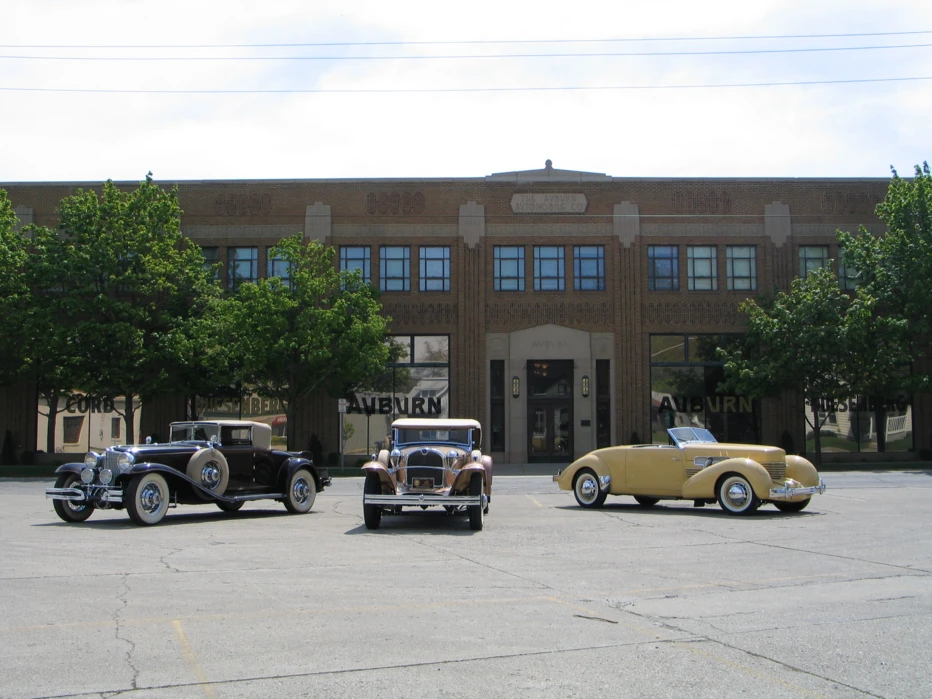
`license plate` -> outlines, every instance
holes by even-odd
[[[412,478],[412,487],[417,488],[434,488],[434,478]]]

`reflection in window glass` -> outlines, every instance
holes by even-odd
[[[525,291],[525,268],[524,247],[512,246],[494,246],[494,270],[493,277],[494,283],[493,290],[498,291]]]
[[[234,291],[243,283],[255,283],[258,279],[258,247],[230,247],[228,251],[228,263],[229,289]]]
[[[416,363],[436,362],[449,363],[449,336],[443,335],[437,336],[414,336],[414,348],[413,361]]]
[[[822,245],[799,246],[799,264],[800,262],[799,276],[805,278],[808,274],[821,268],[827,266],[829,259],[829,247]]]
[[[653,290],[660,290],[679,291],[678,250],[677,246],[648,246],[648,289]]]
[[[380,250],[380,291],[410,291],[410,249],[406,246],[382,246]]]
[[[685,361],[685,352],[686,344],[684,335],[652,335],[650,338],[650,359],[651,363],[655,363],[676,362],[681,363]]]
[[[718,275],[717,266],[717,248],[713,246],[689,246],[687,250],[688,260],[688,290],[717,290]]]
[[[756,250],[755,246],[728,246],[726,250],[727,272],[727,290],[744,290],[753,291],[757,289]]]
[[[340,246],[340,270],[350,272],[359,271],[362,277],[363,282],[370,283],[370,250],[369,246]]]
[[[564,250],[563,246],[534,246],[534,290],[550,290],[561,291],[565,290]]]
[[[443,247],[420,247],[419,281],[420,291],[450,291],[450,249],[447,245]]]

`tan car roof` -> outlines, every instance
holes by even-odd
[[[472,429],[481,430],[481,425],[477,420],[471,419],[418,418],[402,418],[395,420],[392,424],[392,428],[405,429]]]

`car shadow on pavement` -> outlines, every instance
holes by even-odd
[[[561,505],[554,508],[568,511],[573,510],[589,514],[603,513],[622,514],[629,514],[638,513],[651,516],[691,516],[736,519],[776,519],[821,516],[822,514],[814,504],[808,509],[801,512],[782,512],[766,504],[750,515],[732,515],[725,512],[717,505],[709,505],[702,507],[693,507],[687,504],[668,506],[660,504],[647,508],[635,503],[611,503],[599,508],[584,508],[574,505]]]
[[[252,509],[231,513],[221,511],[181,512],[167,514],[154,528],[160,528],[222,521],[231,524],[237,521],[251,521],[268,518],[291,517],[307,517],[322,514],[324,512],[312,511],[299,516],[288,512],[284,508],[280,510],[270,509]],[[42,527],[50,526],[68,528],[75,527],[112,529],[116,528],[141,529],[150,529],[154,527],[141,526],[134,524],[126,515],[122,517],[112,517],[97,519],[92,518],[84,522],[76,523],[67,523],[56,518],[47,522],[37,523],[31,526]]]
[[[399,514],[383,515],[380,527],[374,530],[367,529],[363,524],[344,532],[348,535],[369,534],[409,534],[450,535],[469,536],[482,533],[470,529],[468,516],[464,513],[448,514],[444,511],[434,509],[421,512],[415,512]]]

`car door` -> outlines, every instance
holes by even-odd
[[[626,492],[633,494],[681,496],[684,479],[683,452],[676,446],[654,445],[631,449],[626,462]]]
[[[227,461],[229,470],[229,484],[226,492],[246,490],[254,488],[254,450],[250,431],[248,427],[230,426],[224,426],[221,431],[222,451]]]

